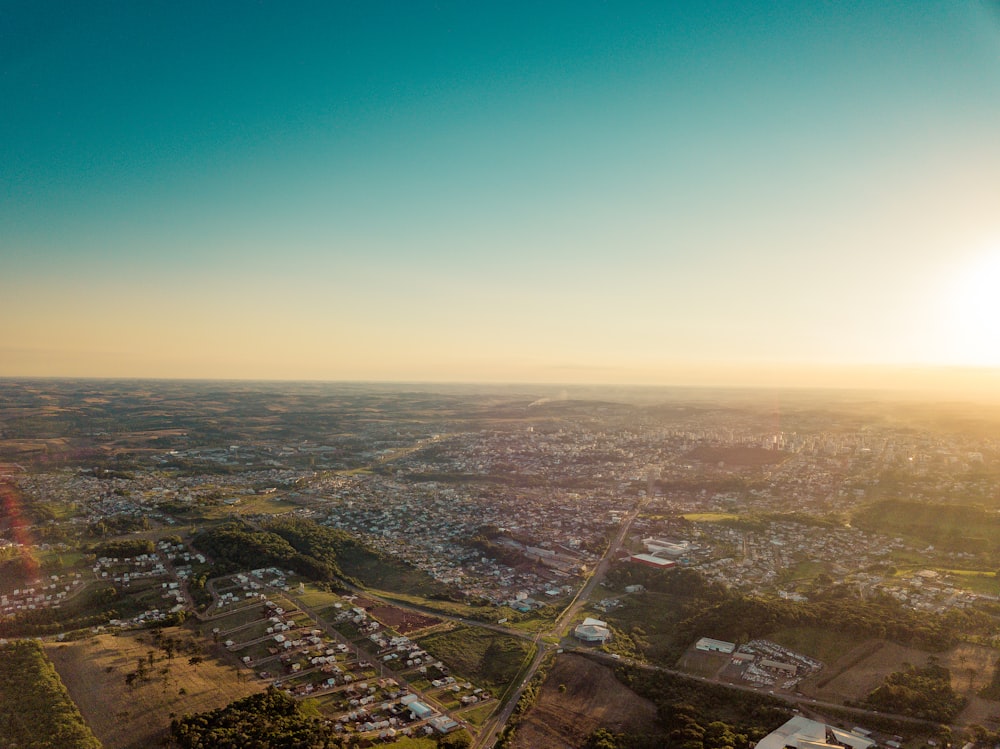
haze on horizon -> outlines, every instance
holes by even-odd
[[[1000,3],[977,0],[913,3],[704,2],[562,3],[178,3],[22,4],[4,9],[0,33],[0,181],[0,376],[117,377],[745,385],[834,384],[974,387],[996,394],[1000,354]]]

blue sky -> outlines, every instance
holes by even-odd
[[[817,366],[1000,365],[1000,310],[972,280],[1000,270],[1000,12],[996,3],[973,2],[739,3],[170,3],[14,4],[0,12],[0,97],[11,104],[0,123],[0,375],[178,376],[343,379],[688,382],[709,377],[736,383]]]

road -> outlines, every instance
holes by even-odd
[[[526,687],[535,676],[544,659],[556,646],[546,642],[544,638],[555,638],[560,641],[582,606],[586,603],[594,590],[603,580],[612,562],[616,559],[632,525],[644,505],[644,501],[639,501],[631,512],[623,520],[617,533],[605,552],[594,568],[590,576],[550,629],[546,632],[535,635],[533,639],[537,646],[535,657],[525,671],[516,688],[508,696],[504,707],[486,723],[472,744],[473,749],[486,749],[493,746],[500,732],[508,722]]]
[[[580,648],[572,648],[567,650],[612,665],[624,663],[638,669],[669,674],[685,679],[741,691],[761,694],[766,691],[759,687],[723,682],[713,678],[699,676],[669,668],[617,658],[613,655],[592,649]],[[898,721],[910,723],[935,729],[939,727],[939,723],[903,715],[880,712],[858,707],[850,707],[842,704],[822,701],[797,694],[781,693],[772,695],[777,699],[819,711],[825,708],[848,712],[858,716],[883,719],[887,718]],[[956,732],[963,730],[961,726],[953,725],[952,730]]]

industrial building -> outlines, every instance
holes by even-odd
[[[588,617],[579,625],[574,630],[574,636],[581,641],[591,643],[603,643],[610,639],[611,633],[606,622]]]
[[[856,733],[842,730],[801,716],[795,716],[777,729],[760,740],[757,744],[757,749],[845,749],[868,749],[877,743],[870,738]]]

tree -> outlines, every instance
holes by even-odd
[[[584,749],[617,749],[618,745],[614,735],[610,733],[607,729],[599,728],[588,736]]]
[[[438,745],[443,749],[468,749],[472,744],[472,736],[464,729],[460,729],[442,737]]]

